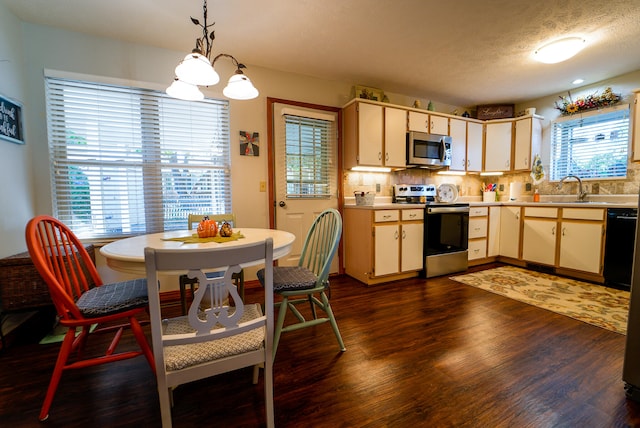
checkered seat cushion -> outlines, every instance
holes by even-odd
[[[275,292],[280,291],[285,291],[302,290],[314,288],[318,279],[316,275],[307,268],[299,266],[282,266],[273,268],[273,288]],[[264,283],[264,269],[257,271],[257,275],[261,283]]]
[[[179,370],[199,364],[264,348],[264,327],[259,327],[240,334],[216,340],[193,344],[166,346],[164,352],[166,371]],[[195,329],[190,324],[187,316],[163,320],[163,335],[194,333]],[[262,316],[262,311],[259,304],[244,305],[244,312],[237,323],[243,323]],[[218,323],[218,328],[223,328]]]
[[[89,318],[103,316],[122,311],[144,306],[148,304],[147,282],[146,278],[141,278],[126,281],[108,284],[93,288],[83,294],[78,300],[76,304],[79,309],[84,316]]]

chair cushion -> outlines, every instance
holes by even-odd
[[[264,346],[264,327],[260,327],[241,334],[211,341],[186,345],[165,346],[165,365],[167,371],[179,370],[199,364],[260,349]],[[196,332],[189,323],[188,316],[169,319],[164,321],[163,335],[182,334]],[[262,316],[262,311],[259,304],[244,305],[244,312],[238,323],[246,322]]]
[[[274,291],[288,291],[310,289],[315,287],[317,279],[317,276],[307,268],[299,266],[279,266],[273,268],[273,287]],[[264,269],[260,269],[257,273],[258,278],[262,285],[264,283]]]
[[[83,315],[89,318],[103,316],[147,305],[148,304],[147,281],[145,277],[137,279],[114,283],[107,284],[93,288],[83,294],[76,303],[77,306]]]

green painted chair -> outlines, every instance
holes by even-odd
[[[282,333],[316,325],[321,323],[330,322],[342,352],[346,350],[327,295],[329,288],[329,274],[332,261],[337,251],[342,231],[342,221],[340,213],[334,209],[326,209],[315,219],[306,236],[298,266],[275,266],[273,272],[273,286],[274,292],[282,297],[282,301],[275,304],[279,309],[274,332],[273,353],[274,359],[278,344]],[[309,303],[313,319],[306,319],[295,305]],[[297,319],[296,323],[284,326],[287,310],[291,311]],[[264,285],[264,268],[257,272],[258,279]],[[324,317],[318,318],[316,309],[320,309],[326,313]]]
[[[228,222],[234,229],[236,226],[236,218],[234,213],[226,213],[224,214],[212,214],[208,215],[190,214],[188,216],[188,229],[191,230],[197,227],[198,223],[206,216],[210,219],[216,221],[217,223]],[[186,275],[180,275],[179,280],[182,314],[186,316],[187,306],[186,285],[190,286],[191,296],[194,297],[195,289],[198,284],[197,278],[190,278]],[[244,300],[244,271],[242,270],[237,273],[233,273],[233,280],[239,292],[240,298]],[[211,277],[218,276],[214,272]]]

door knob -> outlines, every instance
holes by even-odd
[[[285,207],[286,205],[287,204],[283,201],[280,201],[279,204],[280,207]]]

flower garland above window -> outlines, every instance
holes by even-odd
[[[600,95],[596,93],[583,97],[577,98],[575,102],[572,100],[570,92],[568,92],[568,97],[560,96],[560,102],[555,102],[555,108],[561,111],[562,115],[569,115],[588,110],[610,106],[616,104],[621,100],[621,96],[612,92],[611,88],[607,87],[604,92]]]

